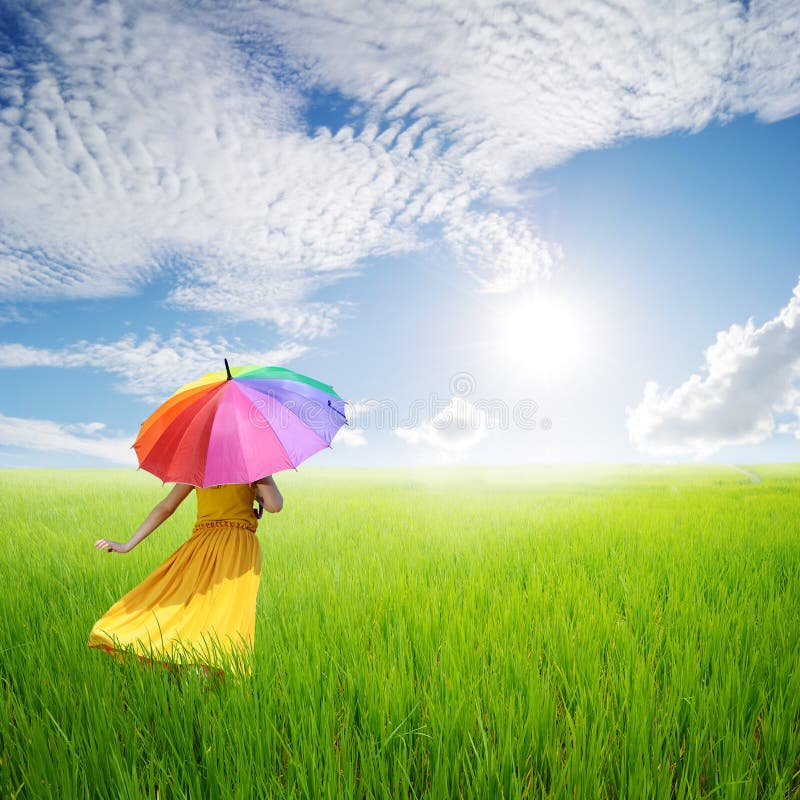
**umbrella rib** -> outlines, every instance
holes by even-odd
[[[167,467],[171,469],[174,461],[177,456],[185,438],[186,438],[191,427],[191,423],[186,427],[177,444]],[[203,406],[200,413],[215,402],[218,407],[222,395],[218,386],[210,391],[211,396],[207,402]],[[201,486],[202,485],[205,472],[205,460],[203,466],[203,473],[200,477]],[[213,424],[213,416],[212,418],[212,426]],[[216,409],[214,413],[216,414]]]
[[[330,443],[318,434],[316,430],[307,424],[297,413],[291,406],[281,402],[281,406],[296,417],[301,424],[321,441],[325,444],[326,447],[330,447]],[[315,401],[291,389],[285,389],[285,391],[304,400],[311,400],[311,402],[316,402],[320,409],[329,408],[336,411],[341,414],[328,400],[328,406],[325,406],[320,402]],[[245,386],[250,391],[262,394],[268,394],[254,387]],[[345,416],[345,424],[348,424],[346,418]]]
[[[293,468],[323,447],[329,447],[340,426],[349,424],[346,414],[333,404],[332,398],[345,402],[329,385],[282,367],[263,367],[256,365],[229,368],[226,360],[226,373],[210,372],[176,390],[142,424],[132,447],[139,462],[137,469],[144,469],[160,478],[164,484],[168,481],[190,482],[201,487],[208,475],[211,440],[218,441],[213,461],[219,461],[217,483],[225,470],[237,480],[244,478],[251,482],[262,475],[249,476],[248,467],[268,470],[272,464],[279,469]],[[264,393],[271,399],[265,408],[256,403],[255,409],[268,427],[263,436],[251,437],[249,427],[239,413],[245,414],[242,400],[252,403]],[[240,400],[224,414],[226,420],[216,438],[218,414],[228,382],[235,386]],[[312,402],[315,408],[327,411],[328,415],[319,421],[308,420],[299,412],[305,402]],[[256,388],[263,384],[268,387],[274,382],[285,394],[284,398],[273,397],[273,392]],[[239,456],[233,460],[224,448],[238,445]],[[283,424],[282,411],[291,413],[287,425]],[[289,454],[288,444],[294,448],[297,461]],[[198,445],[201,439],[205,446],[205,453]],[[294,400],[300,400],[301,406],[296,409]],[[228,446],[223,440],[229,436]]]
[[[337,413],[341,415],[345,420],[346,423],[347,421],[346,415],[334,406],[332,404],[330,400],[328,400],[328,406]]]
[[[289,464],[296,470],[296,466],[273,427],[260,410],[259,412],[269,427],[273,434],[276,442],[277,442],[284,454]],[[237,391],[249,402],[253,402],[235,381],[232,381]],[[240,450],[241,446],[240,430],[237,425],[237,436],[239,439]],[[257,478],[263,477],[265,476],[257,476]]]

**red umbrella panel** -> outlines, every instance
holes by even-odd
[[[230,367],[225,359],[225,371],[210,372],[198,380],[181,387],[143,422],[133,447],[142,468],[167,482],[180,482],[202,487],[232,483],[249,483],[267,475],[296,467],[315,453],[330,446],[335,434],[347,422],[344,410],[345,401],[328,385],[283,367],[255,366]]]

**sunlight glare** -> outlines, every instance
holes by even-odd
[[[579,359],[585,341],[580,320],[572,307],[562,296],[541,293],[519,300],[504,314],[501,321],[498,346],[502,354],[517,366],[537,371],[549,375],[561,374],[573,367]]]

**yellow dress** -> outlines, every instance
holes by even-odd
[[[197,518],[190,537],[143,581],[114,604],[93,626],[87,644],[118,656],[130,647],[142,660],[171,662],[180,660],[220,667],[219,653],[224,653],[231,672],[252,673],[250,662],[255,630],[255,609],[262,562],[260,544],[256,534],[258,522],[253,509],[255,489],[249,484],[231,484],[197,489]]]

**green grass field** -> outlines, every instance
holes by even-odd
[[[127,470],[0,470],[0,605],[0,797],[19,797],[290,797],[773,798],[800,797],[800,465],[747,466],[761,481],[731,467],[465,467],[388,470],[302,468],[275,476],[286,502],[280,515],[265,514],[258,529],[263,553],[253,678],[205,691],[200,676],[182,677],[134,662],[120,663],[84,643],[95,620],[179,546],[189,535],[195,514],[194,497],[129,555],[100,553],[91,544],[100,536],[125,541],[170,488],[146,473]]]

